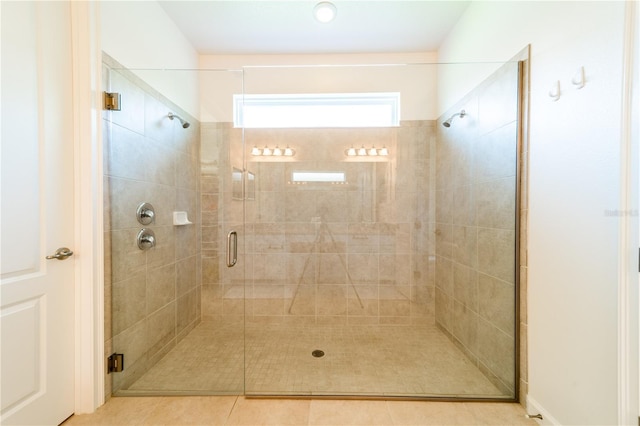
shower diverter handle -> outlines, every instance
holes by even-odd
[[[230,231],[227,236],[227,259],[226,261],[227,267],[233,267],[237,262],[237,250],[238,246],[237,231]],[[232,239],[233,241],[233,251],[232,248]]]

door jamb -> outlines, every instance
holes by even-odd
[[[639,344],[640,332],[639,308],[640,302],[638,287],[639,278],[638,271],[639,228],[638,215],[639,191],[639,143],[640,111],[637,106],[639,95],[638,80],[640,37],[638,32],[640,24],[640,12],[635,1],[627,1],[625,5],[625,22],[623,46],[622,85],[620,161],[620,180],[621,178],[618,261],[618,424],[632,424],[638,421],[640,401],[639,389],[640,373]]]
[[[101,124],[101,55],[99,2],[78,2],[69,0],[71,11],[73,94],[74,170],[74,198],[75,246],[77,251],[75,273],[75,414],[90,413],[104,403],[105,376],[104,371],[104,249],[103,222],[103,180]]]

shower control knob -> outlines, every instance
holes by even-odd
[[[156,241],[154,232],[150,229],[143,228],[139,232],[137,236],[137,245],[140,250],[147,250],[152,248],[156,246]]]
[[[137,210],[136,215],[138,222],[144,225],[148,225],[152,223],[154,219],[155,215],[154,206],[149,203],[145,202],[145,203],[140,204]]]

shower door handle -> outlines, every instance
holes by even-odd
[[[234,267],[237,262],[237,245],[238,247],[237,232],[235,231],[229,231],[227,238],[227,262],[226,260],[227,267]],[[232,239],[233,241],[233,251],[232,248]]]

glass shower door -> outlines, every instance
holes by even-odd
[[[244,390],[244,256],[246,231],[244,225],[244,200],[246,195],[244,187],[243,129],[234,125],[232,105],[233,96],[242,95],[242,70],[230,70],[222,72],[202,71],[199,82],[201,109],[203,120],[201,156],[202,168],[202,250],[203,254],[202,267],[203,292],[202,297],[202,335],[198,336],[201,340],[199,344],[208,349],[199,355],[207,366],[200,374],[210,377],[209,390],[217,394],[242,394]]]
[[[250,395],[412,395],[424,392],[421,378],[413,371],[437,346],[421,344],[433,332],[434,300],[433,274],[429,274],[430,227],[435,207],[430,201],[430,163],[435,134],[434,123],[419,113],[411,120],[400,120],[400,100],[411,99],[419,73],[434,75],[435,66],[363,67],[251,68],[245,69],[245,109],[253,98],[259,116],[271,115],[266,123],[258,120],[255,128],[245,120],[245,153],[248,172],[254,176],[255,196],[246,201],[248,234],[246,284],[246,393]],[[430,91],[429,87],[417,87],[420,92]]]
[[[479,71],[473,64],[372,66],[246,68],[244,75],[244,156],[249,196],[245,198],[246,219],[245,320],[245,395],[447,397],[513,399],[516,394],[516,301],[518,110],[518,63],[506,65],[438,118],[436,78]],[[460,109],[467,110],[446,124],[441,124]]]

